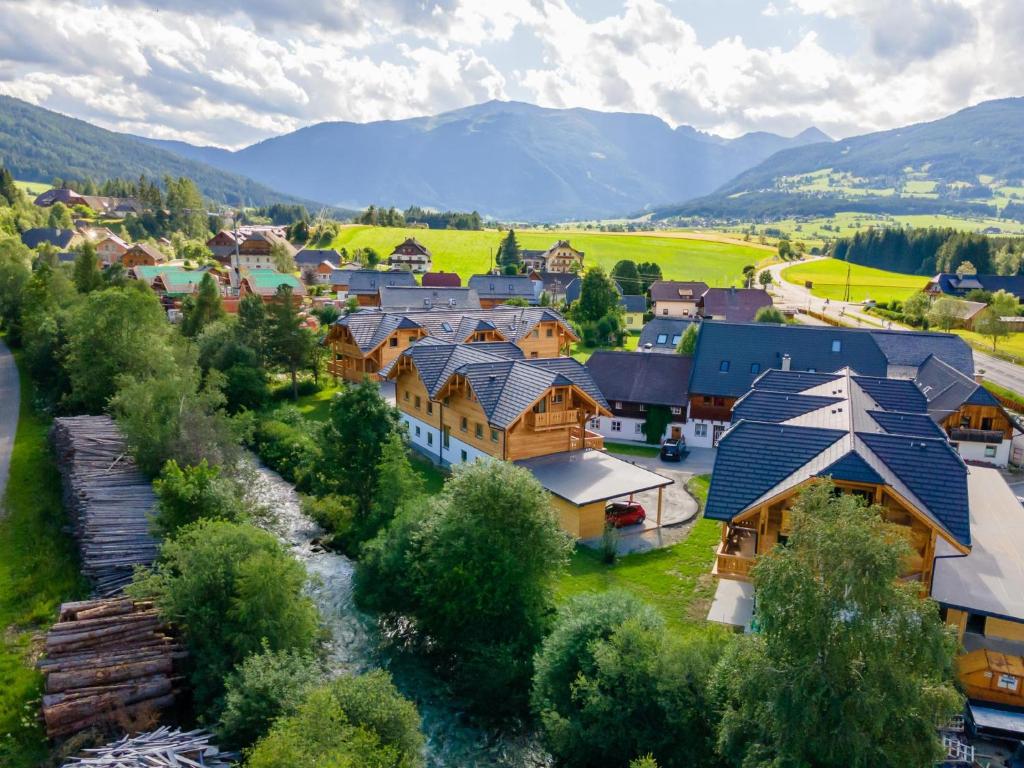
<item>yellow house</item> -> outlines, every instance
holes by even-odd
[[[585,428],[588,421],[598,415],[610,415],[607,403],[584,365],[569,357],[525,358],[522,349],[510,342],[460,344],[429,337],[412,344],[380,372],[395,383],[396,402],[413,447],[439,465],[448,466],[478,460],[507,460],[525,465],[551,493],[564,530],[585,539],[602,534],[603,529],[606,500],[671,484],[671,480],[603,453],[603,437]]]

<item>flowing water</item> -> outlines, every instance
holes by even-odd
[[[427,765],[431,768],[545,768],[553,764],[549,755],[530,731],[511,732],[478,727],[471,723],[453,702],[444,685],[418,656],[392,648],[373,619],[355,608],[353,597],[354,562],[343,555],[325,550],[317,544],[323,531],[302,513],[298,496],[291,485],[269,469],[258,465],[249,490],[254,500],[269,510],[270,527],[290,545],[295,556],[305,564],[315,581],[312,593],[330,633],[328,656],[331,669],[337,673],[358,673],[381,667],[390,670],[397,687],[417,705],[423,721],[423,730],[427,740]]]

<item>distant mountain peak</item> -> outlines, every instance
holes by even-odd
[[[807,144],[823,142],[835,142],[833,138],[815,126],[811,126],[802,131],[793,138]]]

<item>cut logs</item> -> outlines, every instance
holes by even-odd
[[[154,510],[156,499],[150,482],[138,469],[128,452],[125,440],[115,422],[107,416],[78,416],[54,419],[51,437],[63,482],[64,498],[81,555],[82,571],[92,583],[95,595],[105,597],[118,594],[131,579],[135,566],[152,564],[158,546],[150,533],[150,517]]]
[[[121,726],[158,717],[161,712],[173,706],[180,686],[180,679],[175,673],[176,662],[186,654],[161,623],[155,608],[151,602],[120,598],[68,603],[61,605],[59,619],[45,636],[45,657],[37,663],[44,675],[43,717],[48,737],[63,738],[92,726]]]
[[[234,754],[220,751],[217,747],[209,743],[210,734],[196,730],[187,732],[163,727],[155,730],[124,738],[100,748],[83,750],[82,755],[74,757],[64,764],[64,768],[84,767],[99,768],[229,768],[238,757]]]

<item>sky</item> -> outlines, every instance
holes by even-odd
[[[337,0],[0,0],[0,92],[118,131],[233,149],[327,119],[369,122],[434,114],[493,99],[526,101],[548,107],[575,107],[654,114],[674,126],[683,124],[729,137],[760,129],[791,135],[813,125],[838,138],[937,118],[987,99],[1023,95],[1024,59],[1018,52],[1024,29],[1021,0]]]

